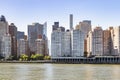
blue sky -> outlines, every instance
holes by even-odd
[[[120,0],[0,0],[0,15],[5,15],[6,19],[7,19],[8,23],[15,23],[15,24],[18,28],[18,30],[23,31],[25,31],[27,35],[27,25],[32,23],[35,22],[43,23],[47,21],[48,25],[48,36],[50,40],[51,30],[52,26],[54,21],[59,21],[61,26],[63,26],[67,28],[69,28],[69,14],[71,14],[71,12],[74,16],[74,26],[78,23],[83,20],[91,20],[92,22],[92,26],[94,27],[99,25],[102,26],[103,29],[105,29],[110,26],[119,26],[120,24]]]

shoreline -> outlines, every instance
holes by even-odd
[[[53,61],[51,60],[40,60],[36,61],[0,61],[0,63],[53,63]]]
[[[55,62],[51,60],[40,60],[38,61],[0,61],[0,63],[24,63],[29,64],[36,63],[43,64],[41,63],[46,64],[46,63],[51,64],[118,64],[119,66],[120,63],[115,63],[111,62],[107,63],[84,63],[78,62],[80,63],[73,62],[75,63],[71,62],[72,63],[68,62],[70,63],[64,62]]]

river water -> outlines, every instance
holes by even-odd
[[[98,64],[24,64],[8,63],[0,63],[0,80],[120,80],[120,65],[108,65],[102,64],[96,65]]]

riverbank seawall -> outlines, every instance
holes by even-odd
[[[55,63],[60,63],[73,64],[120,64],[120,56],[96,56],[94,57],[89,58],[85,57],[56,57],[52,58],[52,61]]]
[[[108,57],[104,56],[105,57],[101,56],[97,56],[97,57],[88,58],[82,57],[55,57],[50,60],[43,60],[29,61],[0,61],[0,63],[46,63],[61,64],[120,64],[120,57],[118,56],[108,56],[110,57],[106,56]]]

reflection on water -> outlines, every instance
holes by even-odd
[[[99,65],[83,64],[12,64],[4,63],[0,63],[0,80],[120,80],[120,75],[119,77],[120,71],[120,65],[102,65],[104,64]]]

